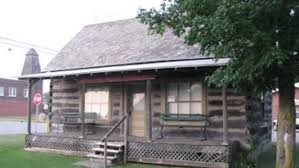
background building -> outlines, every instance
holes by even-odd
[[[26,116],[26,111],[28,94],[27,81],[8,79],[0,78],[0,117],[22,116]]]
[[[28,93],[28,81],[23,80],[19,80],[0,78],[0,117],[4,117],[25,116],[27,115],[27,100],[29,96]],[[37,52],[33,49],[30,49],[26,56],[23,67],[22,71],[22,75],[29,74],[39,73],[41,70],[38,56]],[[32,94],[31,98],[36,92],[43,93],[43,85],[42,81],[39,81],[32,86]],[[36,107],[32,106],[31,113],[35,112],[35,108]],[[39,106],[39,111],[41,111],[43,106]]]

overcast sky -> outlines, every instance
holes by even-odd
[[[3,39],[3,37],[15,40],[49,48],[53,50],[59,51],[84,25],[116,20],[131,18],[135,17],[139,8],[144,8],[159,7],[161,0],[24,0],[0,0],[0,19],[1,23],[0,30],[0,77],[12,78],[20,75],[25,57],[25,53],[29,50],[29,46]],[[55,52],[47,50],[43,50],[36,48],[40,56],[40,62],[43,69],[54,56]]]

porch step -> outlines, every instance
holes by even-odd
[[[123,154],[124,144],[120,142],[107,142],[107,163],[111,163],[110,164],[122,161],[123,159]],[[96,160],[104,162],[105,157],[104,153],[105,147],[105,143],[99,142],[101,143],[97,143],[98,147],[92,149],[92,153],[87,154],[87,157],[91,159],[92,160]]]
[[[121,150],[107,149],[107,153],[120,153],[123,151]],[[103,148],[93,148],[92,151],[97,152],[104,152],[105,149]]]
[[[119,148],[124,147],[124,143],[120,142],[107,142],[107,147],[114,147]],[[103,146],[106,144],[104,142],[101,142],[97,143],[97,145]]]
[[[105,160],[104,159],[104,155],[101,155],[100,153],[100,155],[92,153],[89,153],[88,155],[87,153],[87,157],[93,159]],[[111,162],[110,163],[115,159],[119,157],[114,156],[107,156],[107,162]]]

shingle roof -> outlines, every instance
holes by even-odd
[[[171,31],[167,31],[163,36],[159,35],[149,35],[148,30],[146,25],[139,23],[137,19],[130,19],[128,20],[124,20],[98,24],[85,26],[59,53],[47,66],[44,71],[53,71],[73,69],[78,69],[96,67],[119,65],[165,61],[170,60],[181,60],[203,58],[199,53],[198,47],[185,45],[183,39],[174,36]]]

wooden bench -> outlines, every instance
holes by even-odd
[[[163,131],[164,127],[177,127],[181,128],[185,127],[194,128],[201,128],[201,135],[203,138],[203,140],[207,140],[206,129],[209,124],[208,117],[210,117],[209,115],[199,114],[161,114],[160,117],[161,123],[161,138],[163,138]]]
[[[82,117],[80,112],[65,112],[64,115],[64,123],[63,121],[64,127],[64,131],[65,131],[70,128],[75,128],[79,129],[82,123],[81,117]],[[85,112],[85,118],[84,122],[86,126],[87,131],[87,134],[93,134],[95,133],[95,129],[97,114],[94,112]]]

